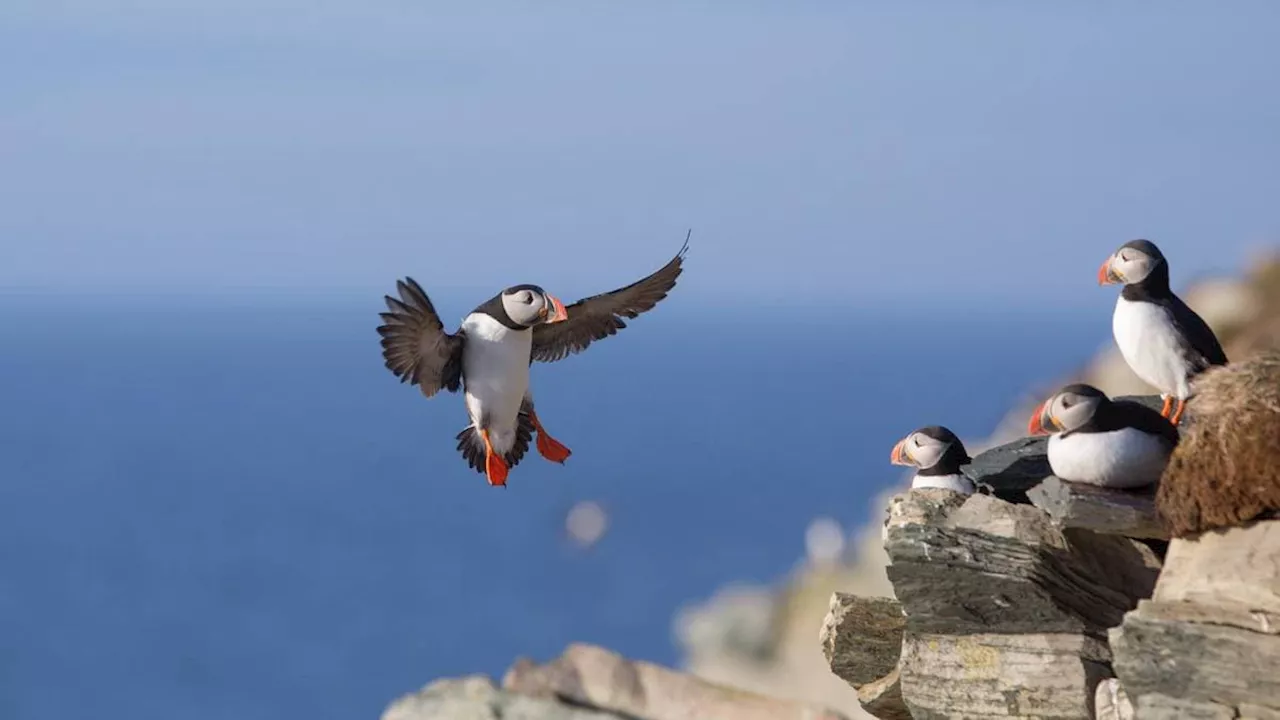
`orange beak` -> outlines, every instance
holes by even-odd
[[[568,316],[566,308],[562,301],[553,295],[547,294],[546,297],[551,304],[551,308],[544,308],[546,315],[545,323],[552,323],[561,322],[567,320]]]
[[[1047,410],[1048,401],[1044,401],[1032,414],[1028,423],[1028,433],[1033,436],[1040,435],[1048,435],[1054,430],[1060,429],[1059,427]]]
[[[913,463],[907,454],[906,449],[906,437],[897,443],[893,448],[891,452],[890,463],[896,465],[913,465]]]
[[[1121,281],[1121,277],[1112,270],[1112,257],[1109,257],[1101,266],[1098,273],[1098,281],[1099,285],[1115,284]]]

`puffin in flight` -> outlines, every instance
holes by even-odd
[[[1211,327],[1170,290],[1168,262],[1154,243],[1141,239],[1125,243],[1100,266],[1098,277],[1099,285],[1123,283],[1124,287],[1117,301],[1113,316],[1113,335],[1120,350],[1129,367],[1144,381],[1158,390],[1165,402],[1160,413],[1178,426],[1191,393],[1190,383],[1195,377],[1210,367],[1227,364],[1227,358]],[[1176,398],[1176,409],[1169,415]]]
[[[959,438],[949,429],[939,426],[927,426],[914,431],[898,442],[892,449],[890,460],[892,464],[910,466],[918,468],[912,480],[911,488],[943,488],[971,495],[976,489],[974,483],[960,472],[960,466],[971,463],[971,459]]]
[[[507,288],[479,306],[463,319],[457,333],[447,333],[426,293],[411,277],[396,281],[399,298],[385,296],[388,311],[380,314],[384,324],[378,327],[386,367],[403,381],[417,386],[428,399],[443,389],[453,392],[463,391],[470,424],[457,435],[457,448],[472,468],[486,475],[490,485],[505,486],[509,469],[519,463],[535,433],[538,452],[549,461],[564,463],[571,451],[548,434],[534,408],[529,369],[533,361],[554,362],[586,349],[593,341],[603,339],[626,327],[623,318],[633,318],[653,308],[676,285],[689,238],[670,262],[649,276],[623,288],[583,299],[567,306],[538,285],[524,284]]]
[[[1031,435],[1049,435],[1047,455],[1053,474],[1064,480],[1120,489],[1143,487],[1158,481],[1179,439],[1179,431],[1168,418],[1151,408],[1134,401],[1110,399],[1098,389],[1086,384],[1072,384],[1063,388],[1043,402],[1032,415],[1027,426]]]

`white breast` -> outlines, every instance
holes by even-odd
[[[975,488],[971,480],[962,474],[927,476],[918,474],[913,477],[911,485],[912,489],[929,488],[947,489],[966,494],[972,494]]]
[[[463,370],[466,405],[473,425],[480,427],[482,422],[487,422],[495,452],[503,453],[514,444],[518,413],[529,385],[529,362],[531,350],[532,332],[525,330],[511,330],[488,315],[474,312],[462,321],[461,328],[467,333],[463,355]]]
[[[1145,382],[1154,387],[1162,394],[1184,399],[1189,396],[1188,365],[1182,353],[1180,338],[1171,317],[1166,309],[1154,303],[1142,301],[1130,301],[1121,296],[1117,302],[1113,316],[1113,334],[1118,347],[1130,368]]]
[[[1074,433],[1066,436],[1054,435],[1048,441],[1048,460],[1053,473],[1061,479],[1113,488],[1133,488],[1146,486],[1158,481],[1172,451],[1161,438],[1132,428],[1125,428],[1105,433]]]

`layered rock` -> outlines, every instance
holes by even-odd
[[[1280,521],[1268,520],[1172,541],[1152,599],[1141,602],[1110,634],[1117,676],[1141,718],[1220,717],[1280,718]]]
[[[968,470],[982,490],[971,497],[944,490],[912,490],[891,500],[884,544],[890,561],[887,572],[897,599],[835,594],[820,637],[831,671],[856,689],[863,709],[880,718],[1008,717],[1092,718],[1096,696],[1105,698],[1108,708],[1121,706],[1121,689],[1099,695],[1099,683],[1113,676],[1106,632],[1153,590],[1161,563],[1151,543],[1166,536],[1157,518],[1152,491],[1111,491],[1068,483],[1050,475],[1042,439],[1025,438],[978,455]]]
[[[982,495],[962,497],[946,491],[912,491],[891,506],[886,548],[890,557],[889,576],[906,615],[900,671],[903,700],[915,718],[968,716],[1090,718],[1096,683],[1111,675],[1106,634],[1140,598],[1150,596],[1160,565],[1150,547],[1129,538],[1056,525],[1043,510]]]
[[[628,660],[613,652],[591,645],[573,644],[556,660],[541,665],[521,658],[507,672],[499,689],[488,677],[479,676],[434,682],[419,692],[400,698],[383,713],[383,720],[848,720],[844,715],[814,704],[780,699],[714,684],[684,673],[650,663]]]

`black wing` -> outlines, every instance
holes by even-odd
[[[627,325],[622,318],[633,318],[653,308],[674,286],[682,270],[682,261],[689,244],[687,237],[685,243],[675,257],[660,269],[642,280],[617,290],[580,300],[566,307],[567,320],[551,324],[538,325],[533,328],[531,361],[554,362],[585,349],[593,342],[615,334]]]
[[[1173,295],[1169,307],[1171,316],[1175,325],[1187,342],[1183,350],[1191,362],[1195,373],[1202,372],[1212,366],[1225,365],[1229,362],[1224,351],[1214,333],[1207,323],[1178,297]]]
[[[378,327],[386,366],[403,382],[418,385],[425,396],[430,398],[442,388],[452,392],[458,391],[461,384],[463,333],[451,334],[446,332],[430,300],[420,286],[410,277],[396,283],[400,299],[384,296],[389,312],[379,313],[385,324]]]
[[[1112,404],[1117,428],[1122,427],[1131,427],[1145,433],[1162,437],[1169,443],[1170,447],[1175,447],[1179,444],[1180,435],[1178,429],[1158,411],[1149,406],[1136,401],[1122,400],[1113,400]]]

